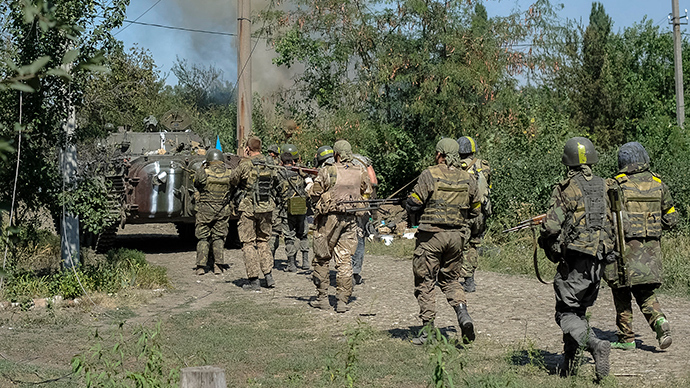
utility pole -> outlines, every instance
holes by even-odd
[[[238,35],[239,39],[238,50],[238,63],[237,67],[238,75],[237,122],[237,155],[244,157],[242,143],[246,134],[251,132],[252,116],[251,61],[250,63],[251,51],[251,0],[238,0]]]
[[[680,29],[681,21],[680,23],[679,7],[678,0],[672,0],[672,17],[671,21],[673,25],[674,50],[675,87],[677,110],[677,121],[680,128],[684,128],[684,118],[685,120],[684,105],[683,76],[682,67],[682,59],[681,42],[682,44]],[[687,24],[687,12],[686,10],[685,23],[683,24]]]
[[[77,163],[76,146],[74,142],[74,136],[76,125],[76,117],[75,108],[71,101],[71,96],[68,111],[68,117],[63,127],[66,135],[66,143],[65,148],[61,150],[61,161],[62,177],[64,184],[63,188],[70,192],[74,189],[77,170]],[[80,262],[79,221],[77,216],[68,210],[64,210],[61,225],[61,253],[64,269],[70,269],[74,266],[79,266]]]

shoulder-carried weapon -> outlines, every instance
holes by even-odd
[[[544,284],[551,284],[543,280],[539,271],[538,264],[537,256],[538,250],[538,245],[536,233],[536,226],[537,226],[543,223],[546,217],[546,214],[542,214],[522,221],[518,223],[519,224],[502,232],[506,233],[513,232],[529,228],[531,230],[533,239],[533,263],[535,271],[535,275],[540,282]]]

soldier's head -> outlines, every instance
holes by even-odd
[[[618,153],[618,165],[619,169],[623,169],[627,167],[640,167],[649,166],[650,162],[649,156],[645,148],[639,142],[630,142],[621,146]]]
[[[262,144],[261,139],[255,136],[251,136],[248,140],[247,139],[245,151],[247,155],[248,156],[252,156],[260,153]]]
[[[210,148],[206,153],[206,162],[209,164],[216,162],[222,162],[224,161],[224,157],[223,153],[219,150],[215,148]]]
[[[468,136],[464,136],[457,139],[457,142],[459,146],[459,154],[462,159],[466,158],[471,156],[476,153],[477,149],[476,143],[475,143],[474,139]]]
[[[345,140],[337,140],[333,147],[334,156],[336,161],[343,162],[348,162],[353,159],[353,155],[351,146],[349,142]]]
[[[277,144],[273,144],[268,146],[267,151],[270,156],[275,158],[279,156],[280,154],[280,149],[278,145]]]
[[[435,159],[437,164],[455,165],[459,156],[458,152],[459,146],[458,142],[450,138],[443,138],[439,140],[436,146],[436,155]]]
[[[330,159],[334,159],[334,152],[332,147],[327,145],[323,145],[325,146],[322,146],[317,149],[316,160],[316,165],[320,167],[322,165]]]
[[[299,158],[298,157],[298,150],[296,146],[292,144],[285,144],[280,147],[281,152],[286,152],[290,153],[293,157],[295,159]]]
[[[562,163],[569,167],[575,167],[583,165],[593,165],[597,163],[599,159],[598,154],[593,144],[589,139],[582,137],[573,137],[567,141],[564,147],[562,158]]]
[[[280,156],[282,165],[286,166],[290,165],[294,165],[295,163],[293,155],[289,152],[282,152]]]

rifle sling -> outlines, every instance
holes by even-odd
[[[536,229],[533,225],[530,228],[532,232],[533,242],[533,263],[536,277],[541,283],[546,285],[551,284],[553,283],[551,282],[547,282],[543,280],[539,271],[537,254],[538,256],[538,246],[536,234]]]

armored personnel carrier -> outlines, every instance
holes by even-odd
[[[195,220],[193,199],[196,191],[193,184],[194,172],[204,163],[206,151],[211,147],[211,142],[188,129],[192,121],[184,114],[174,111],[169,111],[161,118],[160,123],[152,116],[144,120],[145,132],[120,131],[112,134],[100,143],[100,148],[107,154],[106,180],[109,184],[109,200],[112,223],[100,235],[82,234],[82,245],[92,247],[98,252],[104,252],[110,248],[118,229],[128,224],[174,223],[181,238],[193,240]],[[227,167],[236,168],[241,158],[231,154],[225,154]]]

